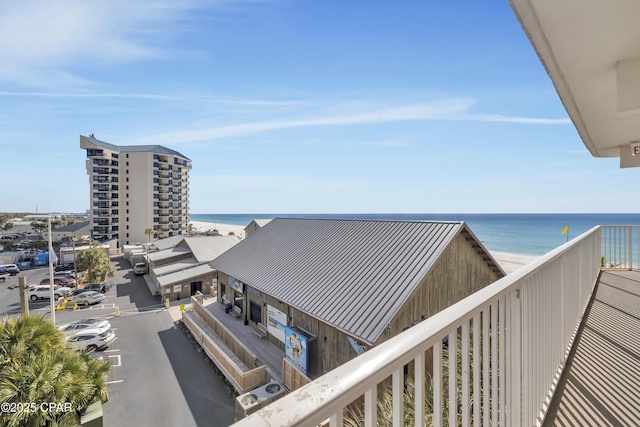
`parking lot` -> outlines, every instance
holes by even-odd
[[[185,334],[175,323],[158,296],[152,296],[142,276],[134,275],[128,262],[117,258],[113,262],[117,276],[107,279],[114,284],[107,292],[103,303],[77,309],[69,308],[55,312],[56,325],[63,324],[89,317],[108,319],[116,333],[116,338],[105,352],[113,366],[109,376],[109,400],[103,407],[105,425],[212,426],[227,426],[233,423],[235,405],[223,382],[191,343]],[[20,311],[17,276],[0,284],[0,314],[19,315]],[[21,272],[27,279],[27,283],[38,283],[48,275],[48,268],[39,268]],[[29,303],[31,313],[50,315],[50,303],[48,299]],[[117,306],[120,316],[115,316]]]

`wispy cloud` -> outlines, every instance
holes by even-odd
[[[197,0],[174,1],[164,0],[149,1],[143,0],[66,0],[62,2],[45,0],[25,0],[0,2],[0,56],[2,63],[0,70],[0,81],[10,82],[32,87],[79,86],[92,84],[89,80],[82,77],[75,71],[79,65],[86,68],[134,62],[159,58],[175,60],[181,53],[168,51],[162,44],[170,35],[186,27],[190,12],[197,8],[230,8],[248,1],[222,0],[213,1]],[[188,56],[191,52],[183,52]]]
[[[125,142],[139,144],[177,144],[216,140],[285,129],[326,126],[340,126],[409,121],[440,120],[495,122],[530,124],[565,124],[571,122],[565,119],[532,118],[509,116],[474,114],[468,114],[469,108],[476,103],[472,99],[451,99],[431,103],[400,105],[361,111],[355,111],[339,115],[320,115],[315,117],[292,120],[281,120],[253,122],[209,128],[160,133],[133,139]]]
[[[551,118],[533,118],[513,116],[478,114],[463,114],[465,115],[454,116],[449,119],[452,120],[471,121],[490,122],[513,123],[520,124],[570,124],[571,120],[568,118],[555,119]]]
[[[313,106],[317,104],[308,101],[294,100],[279,100],[257,99],[238,98],[226,97],[210,97],[204,96],[203,98],[215,102],[232,105],[245,106],[254,106],[263,107],[261,106],[271,107],[304,106]]]
[[[27,97],[61,98],[127,98],[142,99],[165,100],[172,100],[177,98],[172,96],[152,94],[136,93],[73,93],[65,92],[67,93],[47,92],[16,92],[0,91],[0,96]]]

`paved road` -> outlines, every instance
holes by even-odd
[[[105,303],[99,306],[56,312],[56,323],[60,324],[86,317],[99,317],[109,319],[118,337],[106,352],[114,368],[109,375],[109,400],[103,407],[105,426],[227,426],[233,423],[235,408],[234,403],[222,381],[206,362],[202,354],[198,353],[183,331],[175,325],[173,319],[161,303],[160,298],[151,295],[142,277],[133,275],[128,261],[115,260],[116,276],[111,279],[115,285],[106,295]],[[9,290],[8,285],[17,284],[17,278],[13,278],[8,282],[0,285],[0,314],[17,314],[19,310],[18,290]],[[48,275],[48,269],[42,268],[23,272],[29,283],[37,283]],[[49,301],[30,303],[30,311],[49,315]],[[120,316],[115,318],[115,305],[119,308]]]

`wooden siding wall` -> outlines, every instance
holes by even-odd
[[[283,378],[282,382],[289,391],[294,391],[300,388],[310,382],[310,379],[303,374],[297,369],[285,358],[282,361],[283,366],[282,369],[283,374],[282,377]]]
[[[416,290],[390,325],[388,331],[383,334],[375,345],[379,344],[400,333],[405,329],[414,325],[422,320],[431,316],[492,283],[500,277],[491,269],[463,235],[459,235],[438,259]]]
[[[211,272],[206,274],[168,285],[162,286],[161,293],[163,299],[168,298],[171,300],[176,300],[191,297],[191,282],[195,282],[202,281],[202,293],[207,294],[211,292],[211,286],[215,281],[215,272]],[[179,292],[174,292],[174,285],[181,285],[183,289]],[[164,292],[168,289],[168,293]]]

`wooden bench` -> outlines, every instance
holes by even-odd
[[[237,318],[240,318],[242,314],[241,308],[235,305],[234,305],[231,311],[230,310],[230,314]]]
[[[257,323],[254,328],[253,332],[257,335],[262,339],[266,338],[267,334],[267,330],[266,326],[261,323]]]

